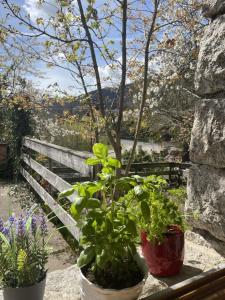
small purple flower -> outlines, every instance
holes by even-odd
[[[0,220],[0,232],[3,233],[4,231],[4,223],[1,217]]]
[[[42,236],[46,236],[48,232],[47,224],[45,215],[43,213],[40,217],[40,232]]]
[[[9,237],[10,229],[7,227],[5,227],[3,231],[3,233],[4,235]]]
[[[36,235],[37,229],[37,218],[34,216],[33,215],[31,222],[31,231],[34,236]]]
[[[14,224],[15,220],[15,216],[13,215],[11,215],[8,220],[10,225],[12,226]]]
[[[30,211],[29,211],[27,212],[26,213],[25,218],[25,222],[29,219],[31,215]]]
[[[21,238],[25,236],[25,223],[23,219],[23,216],[21,215],[18,220],[17,225],[17,230],[16,232],[18,237]]]

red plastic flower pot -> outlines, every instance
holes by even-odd
[[[165,237],[160,243],[148,241],[146,232],[141,232],[142,250],[143,256],[144,256],[148,265],[150,273],[156,276],[166,277],[169,276],[173,276],[179,273],[183,265],[184,253],[184,234],[179,227],[174,225],[170,227],[168,231],[165,235]]]

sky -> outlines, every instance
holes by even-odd
[[[57,82],[60,88],[63,90],[69,91],[69,93],[76,94],[80,94],[81,90],[77,87],[79,86],[71,76],[69,72],[60,68],[54,67],[49,68],[43,61],[37,61],[33,66],[42,74],[42,78],[39,78],[31,74],[27,74],[26,77],[27,79],[32,81],[35,87],[42,89],[46,89],[50,85],[52,85]],[[25,14],[29,14],[32,21],[36,22],[37,18],[49,19],[49,17],[54,16],[58,9],[54,6],[55,0],[45,0],[41,6],[38,4],[38,0],[10,0],[10,3],[16,3],[22,9]],[[120,73],[120,68],[113,71],[112,70],[101,57],[98,53],[97,56],[100,75],[103,78],[102,83],[103,87],[115,85],[119,85]],[[121,36],[117,30],[113,29],[109,33],[109,37],[114,43],[112,47],[118,51],[117,60],[121,61],[121,44],[120,46]],[[106,0],[96,0],[96,8],[104,3],[110,2]],[[94,78],[90,76],[87,77],[88,84],[93,85]],[[16,27],[18,27],[18,19],[10,20],[10,22]],[[131,40],[135,37],[128,34],[127,39]],[[0,18],[4,15],[4,11],[0,9]],[[27,28],[23,27],[22,31],[27,32]],[[129,78],[127,78],[127,83],[131,82]],[[81,2],[83,3],[87,3],[87,0]],[[74,0],[75,6],[76,4],[76,0]]]
[[[77,85],[71,76],[68,71],[55,67],[48,68],[44,62],[38,61],[34,65],[37,70],[42,74],[42,78],[38,78],[31,74],[27,74],[26,77],[28,80],[32,80],[35,86],[41,89],[45,89],[50,85],[56,82],[59,84],[60,88],[71,92],[77,94],[81,93],[80,92]],[[22,8],[25,13],[30,14],[31,19],[35,22],[37,18],[48,18],[56,13],[56,8],[50,3],[54,3],[54,0],[49,0],[41,6],[39,5],[37,0],[14,0],[13,3],[15,3]],[[100,60],[99,69],[100,73],[102,77],[113,76],[118,79],[118,74],[113,74],[108,65],[104,62]],[[111,31],[110,34],[110,38],[113,39],[117,44],[120,37],[118,36],[116,30],[115,32]],[[98,5],[106,1],[102,0],[97,0],[96,6]],[[17,28],[17,20],[13,20],[12,24]],[[0,9],[0,17],[4,15],[4,11]],[[109,84],[105,81],[104,81],[103,85],[106,86]],[[93,78],[90,78],[90,83],[93,82]],[[24,28],[24,31],[28,30]]]

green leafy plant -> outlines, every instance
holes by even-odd
[[[134,188],[137,183],[136,178],[126,177],[117,178],[117,169],[120,168],[120,162],[109,155],[107,146],[100,144],[95,144],[93,148],[93,152],[95,156],[88,159],[86,164],[93,165],[101,164],[102,168],[98,175],[99,180],[94,182],[85,182],[74,185],[71,189],[60,194],[60,197],[72,195],[75,191],[78,195],[71,207],[71,212],[81,230],[80,244],[84,249],[81,253],[78,259],[78,265],[82,270],[92,281],[105,288],[117,288],[117,289],[129,287],[134,285],[142,280],[143,275],[135,259],[137,238],[136,213],[126,206],[125,198],[128,192]]]
[[[174,225],[178,226],[180,229],[184,231],[186,227],[185,222],[185,217],[179,209],[177,204],[168,197],[168,185],[165,179],[159,176],[152,175],[145,178],[138,176],[135,177],[139,180],[139,184],[125,196],[126,204],[132,211],[136,212],[138,228],[142,231],[145,231],[149,240],[156,242],[160,242],[168,231]]]
[[[46,219],[44,215],[36,216],[32,213],[25,216],[26,217],[21,216],[17,219],[14,215],[11,215],[5,224],[0,217],[0,287],[4,288],[9,287],[15,288],[18,287],[27,287],[39,282],[46,276],[46,271],[45,267],[48,258],[48,254],[46,245],[47,229]]]

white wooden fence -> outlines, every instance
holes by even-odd
[[[71,187],[71,185],[56,174],[35,160],[28,154],[25,153],[32,150],[49,158],[57,162],[74,170],[79,173],[81,177],[88,178],[86,177],[93,178],[93,168],[85,164],[86,159],[91,156],[91,153],[83,151],[74,151],[70,149],[52,144],[47,142],[36,139],[25,137],[23,143],[23,150],[22,159],[26,166],[28,166],[30,170],[34,171],[46,181],[49,185],[53,187],[59,192],[61,192]],[[58,218],[67,228],[72,235],[77,241],[79,238],[79,231],[76,224],[74,220],[71,216],[41,185],[27,170],[25,167],[21,167],[21,174],[41,198],[44,202],[55,214]],[[76,195],[67,197],[70,202],[74,202],[73,201]]]

